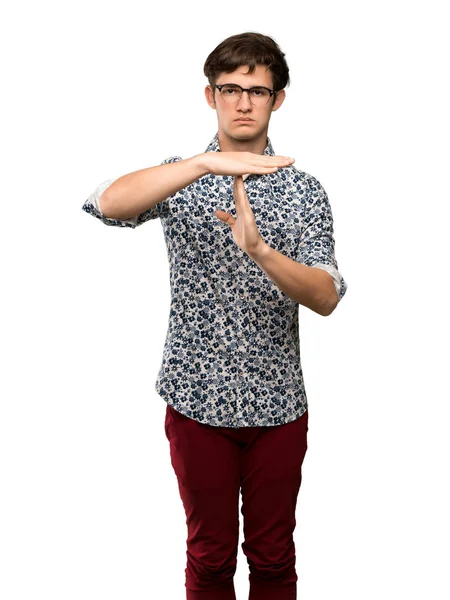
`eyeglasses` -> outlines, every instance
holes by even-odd
[[[269,99],[275,93],[274,91],[262,86],[257,86],[247,89],[243,88],[236,84],[223,84],[219,85],[215,85],[224,101],[230,104],[237,103],[241,98],[244,91],[248,92],[251,103],[256,106],[261,106],[266,105]]]

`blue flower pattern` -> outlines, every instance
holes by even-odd
[[[152,219],[161,218],[170,270],[171,301],[168,326],[160,368],[155,385],[156,392],[176,410],[200,423],[231,428],[281,425],[301,417],[308,407],[300,357],[298,303],[288,297],[234,241],[230,227],[215,216],[215,209],[221,209],[236,217],[233,189],[234,177],[208,174],[130,220],[111,219],[101,213],[99,197],[115,179],[100,184],[82,206],[83,210],[109,225],[134,228]],[[340,302],[347,289],[347,284],[339,272],[334,253],[333,218],[327,194],[317,179],[292,165],[266,175],[250,174],[243,182],[261,236],[269,245],[290,258],[311,267],[324,269],[331,275]],[[205,152],[221,152],[217,132]],[[263,154],[275,156],[269,137]],[[160,163],[166,165],[183,159],[173,155]]]

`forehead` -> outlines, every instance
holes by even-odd
[[[256,65],[254,73],[248,73],[248,65],[242,65],[234,71],[230,73],[220,73],[216,82],[217,84],[228,83],[235,83],[243,86],[262,85],[270,88],[272,85],[272,75],[269,69],[264,65]]]

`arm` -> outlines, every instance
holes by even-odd
[[[303,225],[297,256],[294,260],[273,249],[259,236],[255,236],[256,243],[249,255],[287,296],[323,316],[330,315],[344,295],[348,287],[339,271],[334,252],[333,219],[330,205],[326,192],[317,179],[309,176],[308,190],[304,197],[300,215]]]
[[[338,302],[338,297],[332,277],[325,270],[309,267],[293,260],[263,242],[257,251],[250,256],[258,265],[286,295],[296,302],[303,305],[317,313],[323,316],[328,316],[333,312]]]
[[[190,158],[169,164],[164,164],[147,168],[130,173],[116,179],[103,193],[99,199],[99,208],[105,217],[120,220],[128,220],[154,207],[160,202],[208,173],[201,155],[197,155]]]
[[[155,219],[168,212],[169,198],[177,192],[207,174],[226,175],[237,173],[257,173],[262,174],[276,171],[280,167],[291,163],[294,160],[287,157],[259,155],[248,152],[208,152],[197,155],[185,160],[178,156],[168,158],[160,165],[133,172],[118,178],[109,180],[100,184],[83,204],[82,209],[108,225],[134,228],[151,219]]]

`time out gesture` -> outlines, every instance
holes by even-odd
[[[216,216],[223,222],[228,224],[231,228],[234,241],[240,248],[250,256],[256,253],[264,243],[259,233],[244,185],[243,174],[263,174],[276,172],[279,168],[291,165],[295,159],[283,156],[271,156],[255,154],[250,152],[221,152],[219,153],[210,153],[215,155],[209,163],[209,172],[220,175],[234,175],[234,183],[233,194],[235,199],[236,213],[236,218],[224,211],[220,210],[215,211]]]

